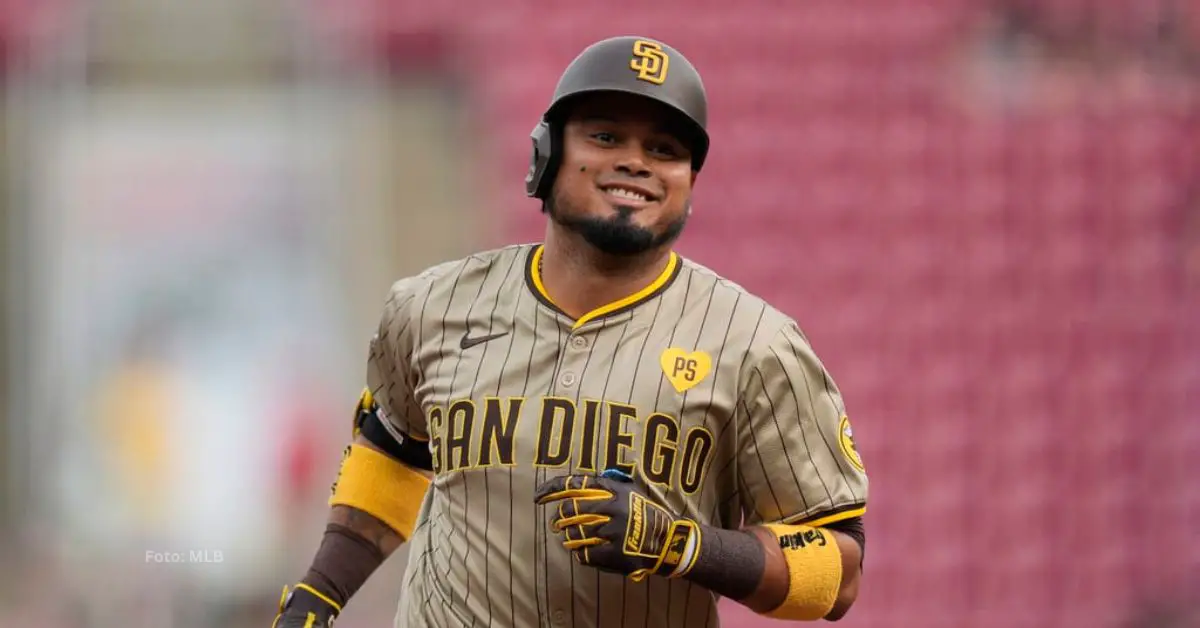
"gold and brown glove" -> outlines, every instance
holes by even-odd
[[[272,624],[272,628],[331,628],[341,609],[333,600],[308,585],[301,583],[290,589],[284,586],[279,606],[279,612]]]
[[[563,545],[582,564],[630,576],[636,582],[651,574],[675,579],[686,575],[698,557],[701,541],[700,527],[694,521],[679,517],[637,489],[630,476],[611,469],[599,475],[569,475],[550,479],[538,487],[535,498],[539,505],[557,505],[557,511],[550,524],[553,531],[563,536]]]

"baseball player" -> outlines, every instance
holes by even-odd
[[[619,37],[592,44],[568,66],[544,115],[532,133],[533,156],[525,187],[548,217],[544,242],[484,252],[440,265],[394,283],[369,350],[367,383],[333,492],[328,527],[308,573],[282,598],[275,628],[327,627],[371,574],[401,542],[412,547],[395,623],[399,627],[585,628],[718,626],[717,599],[728,597],[765,616],[791,620],[839,619],[855,601],[860,581],[868,484],[839,389],[794,321],[744,289],[671,250],[690,213],[693,186],[708,153],[705,91],[696,69],[674,48],[649,38]]]

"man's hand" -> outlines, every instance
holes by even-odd
[[[636,582],[651,574],[672,577],[684,576],[693,565],[699,549],[700,531],[696,522],[679,517],[634,488],[630,476],[611,470],[600,475],[570,475],[550,479],[538,487],[535,498],[539,505],[557,505],[557,514],[551,523],[551,530],[564,536],[563,546],[582,564],[628,575]]]
[[[285,587],[280,602],[279,613],[272,624],[272,628],[331,628],[340,610],[333,602],[307,585],[300,584],[290,590]]]

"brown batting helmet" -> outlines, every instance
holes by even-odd
[[[527,196],[546,199],[553,184],[561,157],[562,125],[569,103],[582,96],[603,92],[618,92],[638,95],[663,103],[679,114],[686,137],[680,138],[691,147],[693,170],[698,172],[704,163],[709,146],[706,93],[698,71],[681,53],[664,43],[647,37],[624,36],[603,40],[588,47],[573,60],[560,78],[550,105],[531,134],[533,149],[531,163],[525,180]]]

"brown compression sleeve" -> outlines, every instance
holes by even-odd
[[[321,544],[309,570],[302,582],[328,595],[342,608],[386,558],[379,547],[351,528],[332,522],[327,527]]]
[[[739,530],[726,530],[702,525],[701,530],[702,540],[694,566],[686,575],[686,579],[728,598],[739,601],[754,593],[762,578],[766,564],[766,559],[762,543],[750,533]]]

